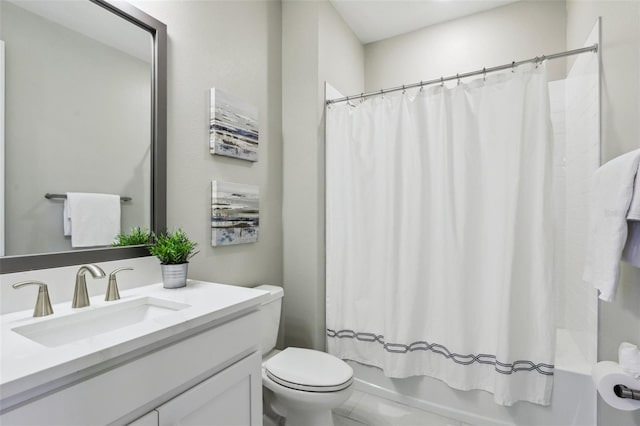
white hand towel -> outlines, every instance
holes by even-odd
[[[121,218],[120,205],[120,196],[109,194],[77,193],[67,193],[68,210],[71,220],[71,237],[72,247],[89,247],[110,245],[120,231],[120,222]]]
[[[624,342],[620,344],[618,352],[619,359],[618,362],[622,369],[629,374],[635,378],[636,380],[640,380],[640,351],[637,346],[627,342]]]
[[[66,236],[71,236],[72,234],[71,223],[71,218],[69,210],[69,203],[67,199],[64,200],[63,211],[63,235]]]
[[[639,165],[634,183],[634,187],[631,201],[627,216],[627,221],[640,221],[640,163]],[[640,150],[631,152],[640,152]]]
[[[627,239],[625,247],[623,251],[622,259],[626,261],[635,267],[640,268],[640,221],[628,221],[628,232]]]
[[[592,284],[599,292],[599,298],[606,301],[614,301],[619,278],[619,264],[628,233],[627,218],[634,190],[634,185],[640,162],[640,150],[635,150],[609,161],[598,169],[594,175],[593,179],[585,270],[583,276],[584,281]]]
[[[636,175],[635,184],[630,207],[627,215],[628,229],[628,234],[625,247],[623,251],[622,259],[626,261],[638,268],[640,268],[640,164],[639,169]]]

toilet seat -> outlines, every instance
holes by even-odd
[[[271,358],[264,365],[267,377],[279,385],[292,389],[307,392],[337,392],[347,388],[353,383],[353,370],[349,365],[335,356],[315,350],[299,348],[287,348]]]

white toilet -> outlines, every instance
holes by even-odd
[[[353,391],[353,371],[351,367],[335,356],[319,351],[292,347],[279,351],[275,349],[279,326],[283,294],[283,288],[264,285],[255,288],[271,292],[271,296],[260,308],[262,330],[261,330],[263,362],[262,366],[263,398],[266,413],[274,412],[285,419],[286,426],[333,426],[331,410],[346,401]]]

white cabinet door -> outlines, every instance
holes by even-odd
[[[234,364],[208,379],[176,397],[158,408],[160,426],[190,425],[195,426],[207,425],[212,426],[262,426],[262,396],[261,359],[261,352],[256,352]]]
[[[126,426],[158,426],[159,419],[158,413],[155,409],[145,415],[130,423]]]

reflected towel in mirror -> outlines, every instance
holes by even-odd
[[[70,193],[67,196],[64,215],[65,229],[65,236],[67,231],[67,224],[69,224],[68,230],[70,231],[72,247],[90,247],[110,245],[120,231],[121,217],[120,196],[111,194],[83,193]]]

